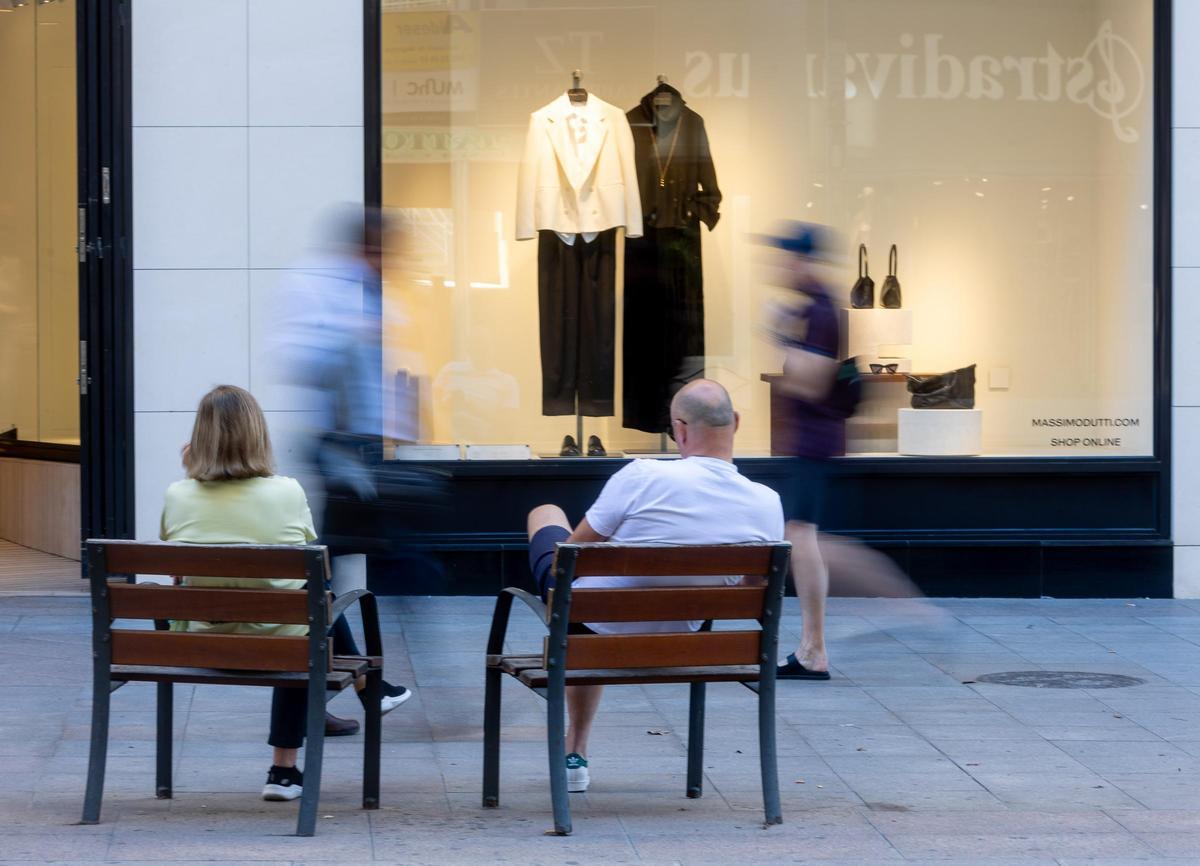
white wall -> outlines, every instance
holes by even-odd
[[[259,394],[275,434],[277,455],[285,472],[293,449],[284,431],[295,411],[284,389],[270,389],[255,376],[271,322],[252,314],[261,298],[302,254],[316,217],[332,203],[363,200],[362,5],[358,0],[136,0],[133,7],[133,63],[135,392],[137,537],[156,537],[164,487],[181,476],[179,449],[190,434],[194,408],[202,394],[216,384],[236,384]]]
[[[1196,366],[1200,361],[1200,337],[1195,324],[1200,321],[1200,208],[1200,84],[1200,58],[1193,49],[1200,34],[1200,4],[1192,0],[1174,0],[1173,91],[1173,145],[1174,151],[1173,208],[1173,388],[1172,392],[1173,454],[1173,535],[1175,542],[1175,596],[1180,597],[1200,597],[1200,455],[1195,448],[1200,441],[1200,380]]]

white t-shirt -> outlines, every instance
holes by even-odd
[[[784,532],[784,518],[780,497],[772,489],[742,477],[733,463],[710,457],[691,457],[677,460],[637,459],[612,476],[585,517],[593,530],[615,543],[716,544],[782,541]],[[715,585],[736,583],[742,575],[724,576],[660,577],[582,577],[573,582],[576,588],[663,585]],[[672,632],[698,630],[701,621],[639,623],[587,623],[588,627],[598,633]]]

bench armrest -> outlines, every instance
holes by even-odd
[[[538,616],[539,621],[545,626],[548,619],[546,606],[540,599],[528,592],[515,587],[505,587],[498,595],[486,652],[490,656],[502,654],[513,600],[517,598],[524,602],[529,609]]]
[[[331,629],[335,621],[354,603],[358,601],[362,618],[366,645],[365,655],[382,657],[383,653],[379,622],[377,601],[373,593],[364,589],[358,589],[337,596],[332,607],[329,624]]]
[[[530,610],[534,612],[543,623],[548,622],[548,613],[546,605],[539,598],[524,590],[514,587],[506,587],[500,592],[509,594],[525,603]]]

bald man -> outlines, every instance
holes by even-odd
[[[670,415],[674,437],[683,460],[637,459],[614,474],[574,531],[560,507],[547,504],[534,509],[528,519],[530,566],[543,597],[553,585],[552,568],[557,543],[568,542],[708,544],[781,541],[784,536],[784,517],[779,495],[766,486],[744,479],[732,461],[734,436],[740,420],[724,387],[712,380],[691,381],[672,399]],[[587,756],[588,739],[602,692],[602,686],[576,686],[567,688],[569,727],[566,739],[568,791],[586,792],[590,781]],[[677,632],[700,629],[700,621],[644,623],[592,623],[571,626],[573,633]],[[576,587],[638,586],[662,582],[652,577],[583,577],[574,582]],[[737,582],[741,577],[694,577],[683,581],[698,584]],[[678,586],[679,577],[667,581]]]

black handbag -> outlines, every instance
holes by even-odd
[[[925,376],[907,375],[907,389],[912,394],[911,405],[913,409],[970,409],[974,408],[975,364],[944,373]]]
[[[881,287],[880,298],[883,307],[889,309],[899,309],[901,305],[901,287],[897,277],[898,261],[897,247],[893,244],[890,248],[888,274]]]
[[[865,309],[874,307],[874,282],[869,275],[869,263],[865,244],[859,244],[859,265],[858,278],[851,291],[851,306],[855,309]]]

